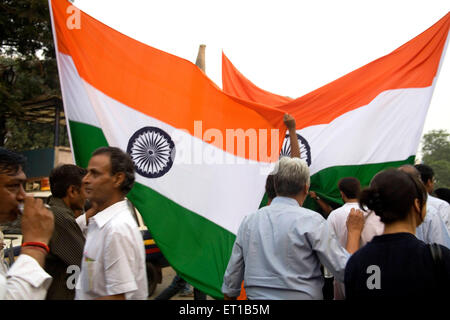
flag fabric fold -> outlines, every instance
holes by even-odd
[[[278,158],[284,131],[283,112],[269,107],[228,96],[216,86],[192,63],[144,44],[109,27],[74,7],[70,2],[62,0],[54,1],[49,0],[64,106],[73,154],[78,165],[86,167],[93,150],[104,145],[116,146],[129,153],[135,164],[136,182],[128,197],[138,209],[157,244],[171,265],[183,278],[202,291],[216,298],[222,297],[220,288],[238,227],[243,217],[257,209],[263,196],[266,173]],[[78,24],[67,23],[76,13]]]
[[[291,98],[271,93],[258,87],[245,77],[231,62],[222,51],[222,85],[223,91],[237,97],[250,101],[275,107],[281,105],[283,105],[294,100]]]
[[[368,185],[373,175],[385,168],[414,162],[422,131],[440,66],[445,53],[450,23],[450,13],[447,13],[443,18],[419,35],[390,53],[324,86],[301,97],[281,105],[276,101],[269,105],[291,114],[296,120],[296,127],[301,149],[301,157],[307,158],[310,165],[311,177],[311,188],[328,201],[342,203],[337,186],[338,179],[351,175],[360,179],[362,185]],[[274,94],[257,88],[238,71],[227,58],[223,56],[223,66],[222,75],[224,92],[245,99],[264,104],[268,101],[273,101]],[[259,96],[247,94],[249,92],[258,92]],[[308,205],[312,205],[309,199]]]

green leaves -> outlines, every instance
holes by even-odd
[[[422,143],[423,143],[422,151],[423,155],[423,163],[432,167],[435,173],[436,180],[435,189],[442,187],[450,188],[450,134],[445,130],[433,130],[424,135]]]
[[[61,97],[51,26],[50,17],[47,0],[3,0],[0,4],[0,39],[1,43],[0,52],[0,144],[12,149],[20,150],[42,148],[53,146],[53,123],[47,124],[37,123],[33,121],[23,121],[24,108],[21,106],[26,103],[35,102],[55,96]],[[12,66],[15,78],[12,83],[3,75]],[[60,140],[67,142],[67,137],[63,136]],[[62,127],[60,131],[66,134]]]

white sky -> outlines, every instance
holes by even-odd
[[[221,50],[225,52],[235,66],[250,80],[258,86],[273,93],[297,98],[340,77],[349,72],[387,54],[427,29],[450,11],[450,0],[384,0],[370,1],[338,0],[277,1],[255,0],[188,0],[165,1],[141,0],[75,0],[74,4],[95,18],[127,35],[154,47],[181,57],[195,63],[199,44],[206,44],[206,74],[221,88]],[[450,48],[448,48],[434,92],[423,133],[433,129],[445,129],[450,133]]]

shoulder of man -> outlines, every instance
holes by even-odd
[[[326,220],[320,213],[307,208],[302,207],[298,207],[298,211],[302,214],[299,216],[299,219],[301,219],[305,218],[309,220],[315,220],[318,222],[326,222]]]
[[[431,195],[428,196],[428,201],[432,207],[436,208],[438,210],[442,208],[450,207],[450,204],[443,200],[439,198],[435,197]]]
[[[52,196],[49,201],[48,204],[50,206],[50,210],[55,214],[61,214],[70,213],[72,216],[73,214],[73,213],[71,209],[67,207],[62,199],[58,198]]]
[[[333,210],[332,210],[328,216],[327,220],[333,220],[343,215],[347,215],[350,211],[350,208],[352,207],[349,207],[344,204],[344,205]],[[348,207],[348,211],[347,209]]]

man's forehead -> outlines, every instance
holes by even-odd
[[[26,176],[22,168],[19,168],[19,170],[15,172],[14,171],[2,173],[0,175],[0,179],[3,181],[10,181],[15,180],[22,181],[26,181]]]
[[[91,158],[88,164],[88,170],[94,168],[100,169],[104,169],[109,170],[110,166],[111,166],[110,162],[110,158],[109,155],[105,154],[101,154],[91,157]]]

